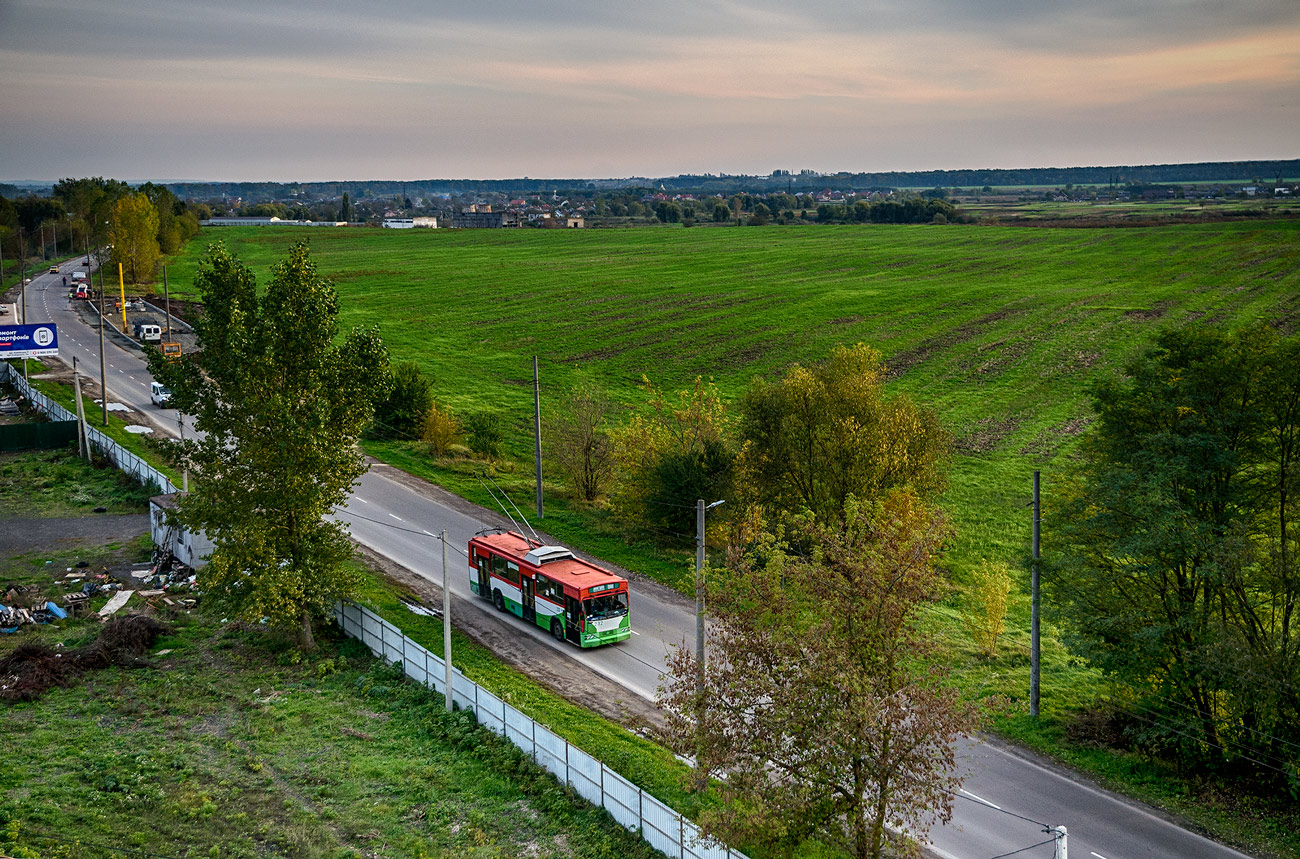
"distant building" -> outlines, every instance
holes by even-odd
[[[199,221],[200,226],[302,226],[325,227],[340,227],[349,226],[347,221],[320,221],[281,219],[277,217],[215,217]]]
[[[404,218],[397,217],[393,218],[385,218],[382,223],[383,228],[398,229],[429,228],[429,229],[438,228],[437,217],[425,216],[420,217]]]
[[[150,499],[150,514],[151,538],[154,546],[172,554],[178,561],[194,569],[205,566],[214,546],[211,540],[201,532],[196,534],[185,529],[173,522],[169,522],[169,513],[175,511],[179,493],[155,496]]]
[[[452,214],[452,228],[516,228],[520,226],[520,220],[517,213],[509,212],[475,211],[464,211]]]
[[[535,220],[536,226],[551,229],[580,228],[584,228],[584,219],[581,217],[567,217],[559,215],[552,215],[548,213],[543,215]]]

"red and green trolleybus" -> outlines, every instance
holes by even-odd
[[[476,595],[492,602],[499,611],[511,613],[546,630],[559,641],[569,641],[582,647],[594,647],[630,638],[629,596],[628,581],[600,567],[575,557],[571,551],[559,546],[544,546],[513,531],[490,529],[475,536],[469,543],[469,571],[471,588]]]

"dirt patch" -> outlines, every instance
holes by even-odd
[[[1012,418],[999,419],[992,417],[986,417],[975,422],[972,429],[957,439],[953,447],[960,453],[971,455],[988,453],[996,449],[1004,439],[1018,428],[1019,422]]]
[[[555,694],[625,726],[635,729],[649,724],[657,727],[662,724],[662,715],[654,705],[563,654],[549,648],[538,648],[528,637],[519,635],[517,628],[487,613],[478,611],[453,594],[452,614],[457,628],[505,662],[543,685]],[[356,550],[367,566],[399,585],[426,605],[441,606],[443,590],[431,582],[367,548],[358,544]]]
[[[1053,426],[1041,432],[1019,450],[1020,454],[1029,456],[1042,457],[1051,457],[1059,450],[1064,441],[1083,433],[1094,421],[1093,416],[1079,416]]]
[[[1140,321],[1153,321],[1161,319],[1167,314],[1170,307],[1170,302],[1158,302],[1150,308],[1136,308],[1125,311],[1123,316]]]
[[[80,546],[99,546],[112,542],[125,543],[149,532],[149,514],[101,515],[95,516],[56,518],[37,518],[7,519],[0,523],[0,557],[7,557],[31,551],[53,551]]]

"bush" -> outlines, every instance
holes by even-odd
[[[1004,563],[985,561],[976,570],[967,591],[966,602],[962,609],[962,618],[973,640],[984,656],[991,658],[997,655],[998,640],[1003,631],[1009,593],[1011,586],[1011,572]]]
[[[424,419],[433,406],[432,383],[414,362],[404,362],[394,366],[391,371],[391,390],[387,398],[376,406],[374,434],[381,438],[413,439],[420,436]]]
[[[440,407],[435,403],[426,411],[421,436],[422,440],[428,444],[432,455],[441,456],[448,454],[451,448],[459,442],[463,433],[462,425],[449,408]]]
[[[480,455],[495,458],[499,455],[504,433],[500,416],[493,412],[480,411],[469,414],[466,422],[467,443],[474,452]]]

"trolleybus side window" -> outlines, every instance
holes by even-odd
[[[562,585],[539,573],[536,577],[536,588],[537,595],[557,603],[563,604],[564,596]]]
[[[506,579],[510,578],[507,568],[507,563],[506,559],[498,555],[491,555],[492,573],[497,576]]]

